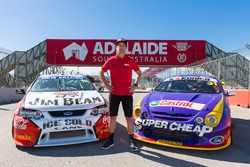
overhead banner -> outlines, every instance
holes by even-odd
[[[126,55],[131,57],[141,66],[180,66],[193,64],[202,60],[205,60],[206,57],[205,52],[205,48],[206,40],[127,40],[128,44],[127,48]],[[116,40],[100,40],[96,39],[76,40],[52,39],[47,39],[47,51],[46,60],[48,64],[55,65],[73,66],[77,65],[92,66],[100,66],[104,64],[106,60],[116,54]]]

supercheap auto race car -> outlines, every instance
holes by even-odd
[[[139,140],[155,144],[179,148],[202,150],[218,150],[228,147],[231,143],[231,122],[230,109],[225,96],[234,95],[229,93],[225,93],[221,83],[214,76],[200,75],[181,75],[179,76],[169,77],[158,85],[155,89],[138,102],[134,109],[133,116],[135,138]]]
[[[26,93],[22,90],[17,91],[18,94],[25,93],[25,95],[22,100],[18,103],[13,119],[12,128],[12,134],[15,144],[24,147],[33,147],[52,146],[83,143],[107,138],[109,135],[109,122],[108,103],[99,93],[92,84],[86,77],[79,75],[75,76],[55,75],[42,75],[35,80],[28,89]]]

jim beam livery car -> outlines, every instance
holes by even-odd
[[[107,138],[109,135],[109,124],[108,103],[96,90],[89,80],[83,76],[74,76],[54,75],[50,76],[44,75],[45,76],[40,76],[31,84],[26,93],[22,90],[17,91],[17,93],[25,93],[24,97],[18,104],[13,118],[12,131],[13,138],[16,144],[17,145],[25,147],[32,147],[51,146],[82,143],[94,141]]]
[[[214,77],[209,76],[191,75],[183,75],[168,78],[162,82],[151,92],[141,100],[137,104],[134,109],[133,116],[135,138],[139,140],[160,145],[180,148],[202,150],[216,150],[228,147],[231,143],[231,124],[230,109],[225,97],[230,94],[224,92],[220,82]]]

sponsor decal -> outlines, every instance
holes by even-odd
[[[90,120],[74,119],[66,119],[64,120],[58,120],[50,121],[46,123],[43,123],[43,129],[47,129],[52,128],[56,130],[73,129],[82,129],[84,125],[85,126],[92,126],[92,121]]]
[[[134,128],[134,133],[138,133],[139,131],[135,125]]]
[[[63,112],[64,117],[65,116],[68,116],[73,115],[73,112],[71,111],[67,111]]]
[[[207,85],[212,85],[216,84],[216,83],[209,81],[207,81]]]
[[[216,89],[218,88],[218,83],[215,81],[207,81],[207,85],[212,86]]]
[[[150,101],[150,106],[153,107],[159,106],[160,101],[152,101],[151,103]]]
[[[141,130],[143,126],[147,127],[151,127],[163,129],[167,129],[171,131],[175,131],[190,132],[194,132],[196,133],[201,137],[205,135],[203,134],[210,133],[213,131],[213,128],[205,125],[204,126],[191,124],[185,124],[174,122],[170,123],[166,121],[155,120],[149,119],[136,119],[135,122],[136,127],[140,130]]]
[[[124,67],[129,67],[131,65],[129,64],[124,64]]]
[[[128,40],[126,51],[126,55],[133,58],[140,65],[150,65],[155,66],[156,64],[161,65],[187,65],[203,59],[205,58],[205,41],[197,40],[199,41],[187,41],[165,40]],[[96,40],[91,39],[91,40],[86,39],[80,40],[54,40],[47,39],[47,48],[46,61],[48,64],[71,65],[88,65],[93,66],[100,65],[104,64],[107,59],[111,57],[115,54],[116,46],[116,41],[111,39],[103,40],[96,39]],[[185,62],[182,56],[180,60],[184,62],[180,63],[177,59],[177,55],[180,53],[185,53],[187,59]]]
[[[210,78],[197,76],[184,76],[183,75],[182,80],[197,80],[210,81]]]
[[[84,42],[83,41],[82,46],[79,45],[74,42],[72,43],[63,49],[64,56],[66,60],[67,60],[72,57],[73,57],[81,61],[84,61],[87,55],[88,51],[88,50]]]
[[[109,129],[107,128],[106,129],[102,129],[101,128],[100,133],[109,133]]]
[[[159,101],[154,101],[150,102],[150,106],[153,107],[158,107],[171,106],[185,108],[197,110],[201,110],[205,105],[206,104],[197,103],[186,101],[170,100],[161,100]]]
[[[110,121],[110,117],[108,116],[104,116],[103,119],[103,124],[108,124]]]
[[[176,42],[176,44],[175,45],[171,45],[176,49],[178,50],[176,51],[183,52],[184,52],[188,50],[191,46],[192,45],[190,45],[186,42]]]
[[[182,52],[180,53],[177,55],[177,59],[179,63],[184,63],[187,59],[187,55],[184,53],[183,52],[185,52],[192,46],[190,45],[186,42],[176,42],[176,43],[175,45],[171,45],[179,52]]]
[[[198,124],[202,124],[204,121],[205,120],[201,117],[197,117],[195,120]]]
[[[187,59],[187,58],[186,54],[182,53],[179,53],[177,56],[177,58],[178,62],[182,63],[186,61]]]
[[[47,75],[46,75],[39,76],[39,79],[70,79],[68,80],[73,79],[71,80],[77,79],[81,79],[86,80],[86,78],[82,76],[79,75],[79,76],[74,75],[70,76],[63,76],[65,75],[57,76]]]
[[[76,97],[80,95],[78,93],[80,92],[58,92],[53,94],[57,95],[56,96],[56,98],[63,97],[63,98],[68,97]],[[82,94],[84,93],[82,92],[81,92]]]
[[[35,105],[50,106],[58,106],[60,102],[60,104],[71,106],[70,105],[86,104],[90,104],[100,102],[102,102],[100,98],[98,97],[93,97],[91,98],[83,98],[85,99],[79,98],[63,98],[62,100],[60,99],[53,99],[55,100],[47,99],[35,98],[34,101],[27,102],[31,105]]]
[[[178,146],[182,146],[182,143],[180,142],[171,141],[167,140],[158,140],[156,141],[162,144],[166,144]]]
[[[173,77],[173,80],[181,80],[183,78],[179,77]]]
[[[167,47],[168,43],[166,42],[134,42],[133,45],[128,44],[126,51],[126,54],[129,55],[167,55]],[[93,53],[95,56],[95,54],[99,54],[112,55],[115,51],[116,46],[115,43],[109,42],[105,42],[104,45],[100,42],[96,42]]]
[[[19,139],[28,141],[32,141],[31,136],[25,135],[17,135],[16,138]]]
[[[218,83],[216,79],[212,78],[197,76],[185,76],[179,77],[181,76],[175,76],[177,77],[173,77],[165,79],[164,81],[180,80],[198,80],[207,81],[207,84],[210,85],[217,85],[217,83]]]
[[[13,123],[14,128],[24,130],[28,127],[27,126],[28,121],[26,120],[14,120],[14,125]]]
[[[224,141],[224,137],[222,136],[216,136],[212,138],[209,140],[209,143],[216,145],[222,144]]]
[[[163,56],[158,56],[156,57],[152,55],[145,56],[141,56],[137,55],[132,57],[130,56],[128,57],[134,58],[135,62],[143,62],[149,64],[161,63],[165,65],[166,64],[168,63],[168,58]],[[105,60],[106,62],[108,58],[113,57],[111,56],[93,56],[93,63],[101,63],[101,62],[105,63]]]
[[[89,81],[85,79],[86,80],[81,80],[82,83],[89,83]]]

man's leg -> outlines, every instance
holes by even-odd
[[[133,125],[131,117],[126,117],[127,125],[127,129],[129,137],[129,147],[134,151],[138,151],[139,150],[138,147],[135,142],[133,134]]]
[[[110,133],[115,133],[116,128],[116,124],[117,116],[111,116],[110,119]]]
[[[131,117],[132,117],[133,109],[133,97],[131,96],[123,96],[122,99],[121,99],[124,112],[124,114],[126,118],[127,126],[127,131],[129,135],[132,135],[133,133],[133,125]]]
[[[135,143],[133,135],[133,125],[132,121],[131,117],[132,119],[133,107],[133,97],[131,96],[124,96],[124,98],[122,100],[122,104],[124,112],[124,114],[126,118],[127,126],[127,130],[129,137],[129,145],[133,151],[138,151],[138,148],[136,144]]]
[[[113,137],[116,129],[116,124],[117,116],[111,116],[110,119],[110,134],[109,139],[113,141]]]
[[[133,127],[132,118],[131,117],[127,117],[126,115],[127,129],[128,135],[133,135]]]
[[[110,104],[110,109],[109,107],[110,111],[110,135],[106,142],[105,143],[102,147],[102,149],[108,149],[113,146],[114,146],[114,135],[116,128],[116,121],[118,113],[119,106],[120,100],[118,95],[118,97],[114,95],[110,94],[109,100]]]

